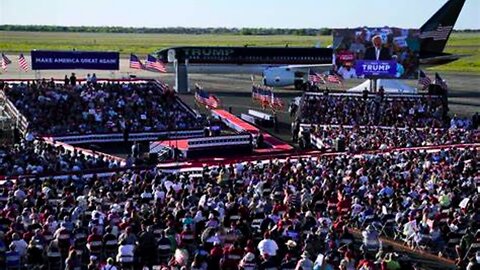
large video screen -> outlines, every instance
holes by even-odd
[[[382,78],[396,78],[401,79],[414,78],[417,73],[419,63],[420,35],[419,30],[415,29],[407,29],[384,27],[376,28],[335,29],[332,31],[333,37],[333,47],[335,55],[335,63],[340,74],[353,77]]]

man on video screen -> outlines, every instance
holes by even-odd
[[[373,47],[371,47],[366,50],[364,60],[391,60],[391,56],[389,50],[386,48],[382,46],[382,38],[378,35],[377,35],[372,38]]]

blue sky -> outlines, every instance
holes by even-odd
[[[0,0],[0,24],[36,24],[77,26],[81,25],[94,26],[166,27],[173,26],[196,27],[264,27],[297,28],[346,27],[369,26],[392,26],[408,28],[418,28],[438,9],[444,4],[446,0],[330,0],[207,0],[140,0],[132,1],[110,0],[83,0],[79,1],[63,0]],[[457,29],[480,29],[480,0],[467,0],[455,27]]]

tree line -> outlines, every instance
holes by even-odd
[[[306,36],[327,35],[331,35],[331,29],[327,28],[314,29],[314,28],[291,29],[283,28],[230,28],[218,27],[204,28],[182,27],[168,27],[158,28],[136,27],[99,26],[63,26],[41,25],[0,25],[0,31],[21,31],[44,32],[78,32],[101,33],[135,33],[158,34],[224,34],[247,35],[299,35]]]
[[[0,31],[20,31],[43,32],[78,32],[101,33],[135,33],[158,34],[223,34],[246,35],[289,35],[306,36],[327,35],[331,35],[332,29],[330,28],[300,28],[296,29],[284,28],[235,28],[215,27],[205,28],[183,27],[166,27],[158,28],[136,27],[102,26],[64,26],[42,25],[0,25]],[[453,30],[456,32],[479,32],[479,29],[465,29],[463,30]]]

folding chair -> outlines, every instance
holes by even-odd
[[[394,238],[397,230],[397,224],[395,220],[395,216],[391,214],[387,215],[386,215],[382,218],[382,222],[383,224],[380,229],[381,234],[382,234],[388,237]]]
[[[480,241],[475,241],[477,242],[473,242],[470,247],[466,253],[464,257],[464,261],[466,261],[469,257],[474,256],[475,256],[476,252],[480,251]]]
[[[460,244],[461,239],[459,236],[455,236],[450,238],[449,239],[447,242],[447,253],[448,253],[450,257],[454,258],[456,255],[455,247]]]
[[[364,228],[365,228],[369,225],[373,223],[375,220],[375,215],[367,215],[369,216],[365,216],[365,217],[362,223],[361,222],[361,227]]]
[[[62,260],[60,252],[47,252],[48,264],[48,270],[61,270],[62,268]]]
[[[414,244],[414,249],[420,248],[420,249],[424,250],[428,249],[429,245],[431,244],[431,240],[432,240],[431,236],[427,234],[418,233],[416,237],[415,246]]]

